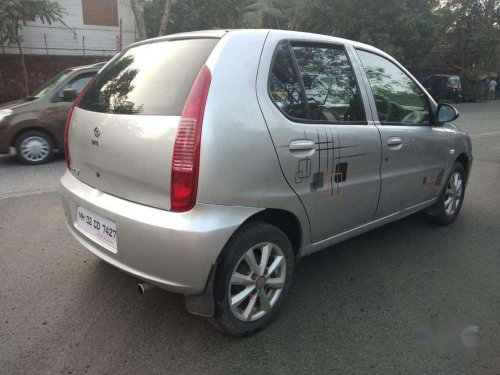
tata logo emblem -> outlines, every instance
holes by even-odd
[[[94,133],[95,138],[98,138],[101,134],[100,129],[97,127],[95,127],[93,131]],[[100,142],[96,139],[91,139],[91,144],[95,146],[100,146]]]

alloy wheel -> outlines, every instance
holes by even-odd
[[[451,176],[448,182],[445,193],[444,206],[445,211],[448,216],[453,216],[459,206],[463,193],[463,180],[461,174],[458,172],[454,172]]]
[[[228,290],[228,299],[231,311],[235,317],[242,321],[249,322],[257,320],[261,318],[267,314],[277,302],[284,288],[286,279],[286,260],[283,251],[275,244],[269,242],[265,242],[257,245],[246,251],[237,264],[232,273]]]

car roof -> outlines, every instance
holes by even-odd
[[[281,35],[285,39],[302,39],[300,40],[311,39],[320,42],[342,44],[349,44],[355,47],[371,51],[393,59],[392,57],[383,51],[373,46],[347,39],[320,34],[276,29],[218,29],[216,30],[204,30],[172,34],[154,38],[148,39],[134,43],[124,48],[124,50],[143,44],[165,40],[173,40],[197,38],[222,38],[225,34],[230,34],[234,35],[240,33],[247,35],[250,33],[260,34],[273,32],[271,33]]]
[[[98,63],[86,65],[77,66],[69,68],[68,69],[73,71],[82,70],[98,70],[103,67],[106,63],[107,62],[100,62]]]
[[[408,75],[412,76],[410,72],[395,59],[394,57],[379,49],[370,45],[342,38],[326,35],[286,30],[270,29],[220,29],[216,30],[205,30],[173,34],[145,40],[137,42],[126,47],[122,51],[122,53],[133,47],[144,44],[160,41],[177,40],[199,38],[221,38],[229,35],[236,38],[240,35],[247,38],[249,34],[253,34],[261,36],[264,34],[267,35],[270,33],[283,39],[302,41],[311,41],[319,43],[326,43],[346,45],[350,45],[356,48],[371,52],[379,55],[394,63]]]
[[[456,74],[435,74],[428,76],[428,78],[437,77],[445,77],[443,78],[455,77],[459,78],[460,77]]]

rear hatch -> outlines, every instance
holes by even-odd
[[[74,110],[72,117],[68,143],[72,169],[80,171],[75,176],[81,181],[102,191],[128,200],[163,209],[170,209],[171,172],[173,149],[180,117],[188,95],[201,68],[217,43],[219,38],[195,38],[197,39],[162,40],[140,45],[127,50],[107,66],[103,70],[90,85]]]

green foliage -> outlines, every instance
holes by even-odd
[[[65,11],[57,1],[43,0],[0,0],[0,43],[17,44],[21,58],[21,64],[23,68],[25,88],[26,95],[29,95],[29,91],[28,76],[21,46],[22,38],[19,32],[29,19],[39,19],[41,22],[51,24],[56,21],[60,21]]]
[[[373,45],[393,55],[404,64],[411,67],[422,66],[427,61],[444,61],[460,66],[493,71],[498,68],[500,39],[500,0],[494,0],[176,0],[173,4],[167,29],[168,33],[205,29],[224,28],[274,28],[312,32],[347,38]],[[166,0],[142,0],[145,21],[148,36],[156,36],[162,12]]]
[[[223,28],[235,28],[242,27],[240,22],[241,18],[240,12],[244,5],[249,4],[248,0],[179,0],[173,2],[167,29],[168,34],[173,33],[197,30]],[[148,37],[154,37],[158,35],[160,21],[166,0],[150,0],[143,2],[145,27]]]
[[[34,18],[41,20],[41,22],[51,24],[61,19],[65,11],[57,1],[43,0],[0,0],[0,41],[4,43],[19,43],[22,41],[19,32],[23,25],[26,25],[27,20]]]
[[[469,70],[464,70],[459,74],[462,87],[462,95],[464,101],[472,102],[476,102],[482,99],[483,93],[483,88],[481,80],[477,74]]]
[[[433,11],[438,4],[438,0],[322,0],[319,5],[310,9],[307,16],[303,16],[300,28],[316,32],[343,37],[373,45],[393,55],[403,63],[410,66],[415,66],[427,55],[435,42],[441,29],[438,21],[439,15]]]
[[[494,71],[500,68],[500,1],[496,0],[442,0],[440,12],[442,14],[443,22],[450,45],[446,58],[456,65],[466,68],[485,71]]]
[[[298,1],[292,2],[285,2],[278,0],[261,0],[243,7],[240,13],[241,17],[241,22],[245,27],[254,28],[260,28],[265,27],[287,29],[286,24],[286,14],[292,7],[298,3]]]

